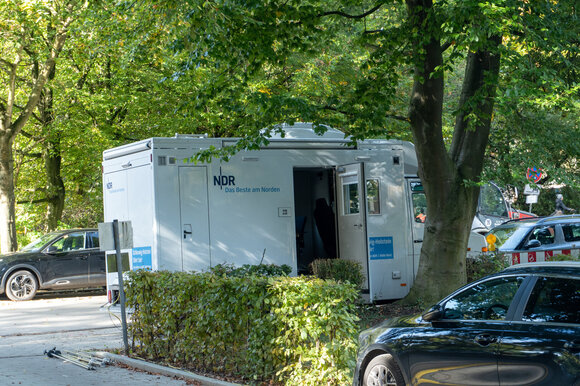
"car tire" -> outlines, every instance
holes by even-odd
[[[38,289],[38,282],[34,274],[26,270],[20,270],[12,273],[7,279],[5,291],[6,295],[10,300],[17,301],[22,301],[31,300],[35,295]]]
[[[383,354],[372,359],[366,368],[362,382],[362,386],[404,386],[405,384],[401,371],[394,359],[390,354]]]

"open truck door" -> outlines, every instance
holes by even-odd
[[[363,168],[363,163],[356,163],[337,167],[337,214],[338,234],[339,256],[342,259],[354,261],[361,265],[363,274],[365,279],[362,285],[362,291],[369,291],[367,242],[365,198]]]
[[[424,190],[421,182],[419,178],[407,178],[407,188],[409,204],[411,223],[411,227],[413,262],[414,276],[416,276],[418,269],[421,250],[423,243],[424,229],[426,217],[426,209],[427,205]]]

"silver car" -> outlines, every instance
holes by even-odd
[[[512,264],[547,261],[553,260],[554,256],[561,255],[569,255],[571,260],[579,259],[580,252],[580,215],[566,215],[560,216],[524,219],[509,221],[494,228],[485,235],[490,250],[496,250],[510,255]]]

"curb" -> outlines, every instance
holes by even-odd
[[[240,386],[242,385],[223,381],[203,376],[187,371],[172,368],[151,363],[143,360],[130,358],[125,356],[114,354],[107,352],[98,351],[93,353],[96,357],[107,358],[112,361],[126,365],[137,369],[156,374],[159,374],[171,377],[177,377],[200,382],[205,386]]]

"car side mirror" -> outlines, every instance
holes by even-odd
[[[58,251],[57,247],[53,246],[48,246],[50,247],[46,248],[45,253],[48,254],[54,254],[58,252]]]
[[[530,240],[527,244],[526,242],[525,248],[527,249],[540,247],[542,245],[540,241],[535,239],[534,240]]]
[[[429,322],[439,320],[443,315],[443,310],[442,310],[440,305],[436,305],[432,307],[426,312],[426,313],[422,315],[422,319]]]

